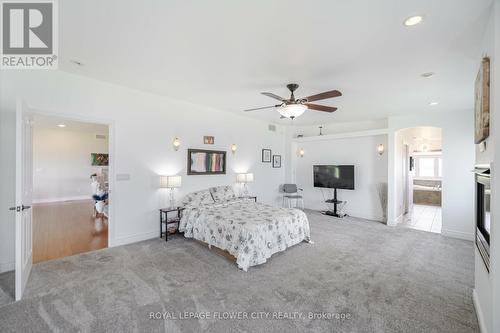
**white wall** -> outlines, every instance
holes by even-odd
[[[322,131],[323,135],[339,134],[344,133],[349,133],[368,130],[385,129],[387,128],[387,119],[380,119],[376,120],[360,121],[352,122],[330,123],[322,125]],[[293,133],[291,137],[296,137],[296,135],[300,134],[306,137],[319,135],[319,125],[314,125],[312,126],[291,126],[289,130]]]
[[[106,122],[110,124],[110,141],[115,150],[110,150],[110,159],[114,164],[115,174],[127,174],[131,178],[127,181],[116,181],[112,186],[112,223],[110,227],[110,246],[122,244],[158,236],[158,209],[164,199],[164,192],[158,188],[160,174],[179,174],[183,176],[183,187],[176,192],[177,196],[196,190],[218,185],[235,183],[236,173],[249,171],[255,174],[255,182],[249,186],[251,192],[257,195],[259,201],[270,203],[280,203],[279,185],[284,182],[284,168],[273,169],[270,163],[261,163],[261,148],[271,148],[274,154],[284,154],[284,129],[278,125],[277,132],[270,132],[266,122],[130,89],[58,71],[5,71],[1,73],[2,130],[4,125],[10,128],[13,124],[16,94],[32,108],[55,112],[64,117],[75,117],[79,120]],[[7,212],[6,207],[13,203],[14,183],[14,170],[13,131],[2,132],[2,165],[1,182],[2,194],[0,246],[0,263],[12,263],[14,255],[14,214]],[[228,151],[228,171],[226,175],[199,176],[186,176],[187,148],[223,149]],[[203,145],[203,135],[215,135],[215,145]],[[177,136],[181,139],[181,148],[177,151],[172,150],[172,139]],[[233,142],[239,146],[235,155],[231,154],[230,146]]]
[[[500,82],[500,48],[500,2],[496,1],[493,7],[482,45],[482,54],[490,57],[491,74],[490,83],[490,135],[486,140],[486,150],[482,153],[476,146],[476,164],[492,164],[492,178],[491,219],[492,223],[490,243],[490,272],[488,273],[478,251],[475,246],[475,282],[474,299],[482,331],[487,333],[500,332],[500,298],[500,227],[498,223],[500,212],[499,196],[500,184],[499,168],[500,164],[500,146],[497,133],[500,126],[500,95],[498,91],[498,82]],[[480,57],[477,61],[479,70]]]
[[[91,166],[91,153],[108,153],[108,136],[106,132],[106,139],[96,139],[96,132],[73,130],[69,128],[64,128],[40,126],[35,122],[33,129],[33,203],[86,199],[91,199],[92,193],[90,175],[94,173],[100,173],[102,167]]]
[[[379,155],[376,148],[380,144],[387,146],[387,135],[370,135],[354,137],[342,137],[342,135],[336,135],[299,139],[294,140],[293,151],[302,148],[306,151],[304,157],[297,157],[294,173],[297,185],[304,189],[303,193],[305,207],[315,210],[327,210],[324,195],[332,196],[332,190],[313,188],[313,165],[317,164],[348,165],[355,165],[355,190],[338,190],[338,199],[347,201],[345,212],[352,216],[382,221],[383,214],[377,192],[377,183],[387,183],[387,154]]]
[[[7,107],[15,108],[15,102],[6,100],[0,94],[0,272],[8,271],[14,269],[14,239],[13,235],[15,228],[14,218],[13,214],[8,208],[15,205],[15,195],[13,188],[15,185],[15,168],[11,167],[15,157],[15,147],[13,139],[15,136],[15,113],[5,111]],[[2,71],[0,71],[0,89],[4,83],[1,79]]]
[[[474,179],[471,171],[474,167],[473,120],[473,111],[459,111],[451,113],[425,113],[408,116],[389,117],[389,134],[388,151],[389,155],[388,180],[388,224],[393,225],[397,223],[398,204],[396,195],[400,179],[396,178],[396,167],[399,163],[397,159],[396,134],[399,129],[423,126],[438,127],[442,128],[443,170],[442,184],[443,188],[442,207],[442,234],[447,236],[472,240],[474,232],[474,215],[473,211],[474,195]]]

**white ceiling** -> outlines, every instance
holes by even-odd
[[[65,118],[60,117],[39,115],[33,115],[33,127],[43,129],[52,129],[56,131],[63,131],[61,130],[83,132],[108,135],[108,127],[107,125],[92,123],[77,121]],[[62,128],[57,126],[60,124],[67,125]]]
[[[442,150],[442,129],[434,127],[417,127],[413,128],[410,128],[399,131],[403,139],[404,143],[409,144],[413,152],[414,151],[421,151],[423,145],[427,146],[429,151],[438,151]]]
[[[76,0],[60,2],[60,66],[62,70],[242,114],[245,108],[273,105],[276,101],[260,95],[260,91],[268,91],[287,97],[286,83],[295,82],[301,85],[296,95],[301,97],[337,88],[343,93],[342,97],[324,101],[326,105],[338,106],[339,110],[332,114],[308,111],[295,122],[304,125],[376,119],[431,109],[437,112],[469,109],[473,108],[473,82],[480,62],[482,37],[489,15],[491,0],[350,0],[298,1],[170,0],[128,1],[120,0]],[[246,115],[279,122],[279,114],[272,109],[252,112]],[[403,19],[416,14],[424,15],[424,22],[414,27],[403,27]],[[437,72],[434,77],[426,79],[419,75],[425,72]],[[81,67],[71,63],[70,58],[83,62]],[[439,106],[429,107],[430,101],[439,101]]]

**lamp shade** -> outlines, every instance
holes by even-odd
[[[254,181],[254,177],[253,173],[244,173],[240,174],[237,174],[237,182],[240,183],[249,183]]]
[[[283,116],[287,118],[295,118],[301,115],[307,110],[307,106],[302,104],[289,104],[278,108],[278,112]]]
[[[245,183],[245,174],[237,174],[237,175],[236,179],[237,183]]]
[[[160,187],[163,188],[176,188],[181,187],[181,176],[161,176],[160,179]]]

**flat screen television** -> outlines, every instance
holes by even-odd
[[[345,189],[350,190],[354,190],[354,165],[313,165],[313,171],[314,187],[327,188]]]

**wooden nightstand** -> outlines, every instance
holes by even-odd
[[[180,220],[182,216],[182,212],[185,208],[179,207],[175,208],[164,208],[160,209],[160,239],[165,235],[165,241],[168,241],[168,234],[174,234],[178,231]],[[169,213],[176,213],[176,215],[172,217],[169,217]],[[163,230],[163,225],[165,225],[165,233]],[[173,227],[168,227],[173,225]]]

